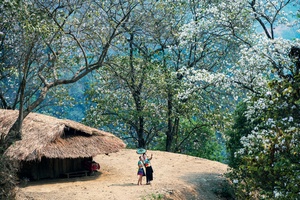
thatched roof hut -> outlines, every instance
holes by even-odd
[[[120,149],[125,148],[125,145],[123,141],[112,134],[69,120],[58,119],[50,116],[35,113],[31,113],[23,120],[22,135],[22,140],[16,142],[7,149],[6,153],[11,159],[26,162],[40,162],[44,159],[67,159],[90,158],[100,154],[116,152]],[[8,110],[0,109],[0,133],[7,134],[9,130],[17,119],[18,115],[18,111],[14,110]]]

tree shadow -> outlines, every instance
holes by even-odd
[[[109,186],[137,186],[137,184],[131,183],[123,183],[121,184],[113,184]]]
[[[217,173],[191,173],[181,177],[183,180],[192,185],[194,185],[195,194],[192,195],[187,192],[184,194],[186,195],[188,199],[200,199],[198,198],[204,195],[202,194],[206,194],[206,196],[212,196],[214,195],[218,197],[218,199],[223,200],[234,200],[234,193],[232,189],[231,185],[228,180],[224,175]]]
[[[82,176],[66,178],[67,177],[62,176],[59,178],[48,178],[37,180],[32,181],[26,180],[20,180],[19,184],[17,185],[21,188],[24,188],[28,186],[33,186],[50,184],[65,183],[80,181],[89,181],[97,179],[101,177],[102,173],[103,172],[95,171],[97,172],[93,172],[93,174],[86,176]]]

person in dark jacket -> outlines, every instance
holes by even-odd
[[[152,160],[153,156],[153,154],[151,154],[151,157],[148,157],[146,153],[144,153],[143,156],[144,165],[146,170],[146,184],[149,185],[150,185],[152,180],[153,180],[153,168],[152,168],[150,160]]]

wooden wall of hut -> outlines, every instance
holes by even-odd
[[[35,161],[21,162],[21,164],[19,174],[20,178],[28,178],[31,180],[36,180],[48,178],[56,178],[63,177],[65,173],[70,172],[72,172],[84,170],[84,163],[86,160],[90,160],[93,158],[82,158],[70,159],[72,158],[64,159],[51,159],[43,157],[40,161]]]

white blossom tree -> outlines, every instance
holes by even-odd
[[[299,148],[297,142],[299,138],[299,124],[298,120],[299,92],[298,86],[299,55],[297,50],[300,46],[299,40],[287,40],[276,36],[276,31],[285,26],[298,24],[288,20],[290,15],[295,13],[288,13],[285,9],[288,5],[299,6],[299,1],[253,1],[226,1],[212,3],[205,16],[212,16],[209,20],[205,20],[195,23],[190,23],[187,27],[188,32],[184,31],[182,37],[189,38],[194,34],[199,34],[203,30],[214,28],[219,30],[223,27],[222,38],[229,40],[240,41],[235,60],[231,60],[225,64],[222,73],[209,72],[204,76],[204,70],[185,71],[187,83],[190,87],[196,83],[207,82],[213,80],[218,82],[222,81],[228,84],[222,84],[234,88],[233,95],[238,97],[240,88],[247,92],[247,98],[244,100],[248,106],[245,115],[254,128],[251,133],[241,138],[242,147],[236,154],[241,160],[240,166],[233,170],[231,174],[237,190],[237,197],[243,199],[251,198],[268,199],[295,199],[299,194],[299,182],[298,178],[299,165],[294,156],[299,154]],[[245,32],[239,27],[245,23],[253,29],[249,32]],[[188,95],[198,88],[200,84],[196,84],[193,90],[189,89],[184,95]],[[211,33],[211,38],[215,35]]]

